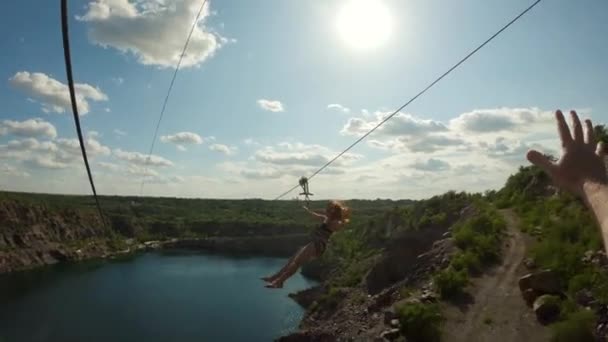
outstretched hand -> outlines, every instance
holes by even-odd
[[[596,143],[593,126],[591,120],[585,120],[585,133],[575,110],[570,112],[572,123],[573,134],[570,130],[561,111],[557,110],[555,115],[562,147],[562,156],[557,162],[553,162],[546,156],[535,150],[528,151],[527,157],[530,162],[544,170],[553,180],[557,185],[580,196],[585,196],[584,186],[590,184],[608,184],[608,178],[604,161],[606,151],[603,143]]]

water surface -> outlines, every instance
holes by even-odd
[[[264,289],[260,276],[269,274],[281,267],[285,259],[271,258],[235,258],[184,252],[146,254],[118,262],[99,262],[57,266],[35,271],[0,276],[0,341],[262,341],[269,341],[296,328],[304,311],[286,294],[315,285],[298,274],[287,282],[283,290]]]

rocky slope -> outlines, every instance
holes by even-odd
[[[277,339],[282,342],[301,341],[384,341],[396,338],[401,334],[390,324],[395,324],[396,315],[392,308],[394,304],[404,301],[436,301],[436,295],[432,292],[431,275],[447,266],[455,249],[450,233],[452,223],[466,218],[473,214],[474,208],[468,207],[453,214],[449,223],[414,231],[408,231],[392,236],[381,254],[370,259],[371,266],[357,286],[347,287],[331,288],[331,277],[318,287],[290,295],[295,300],[307,309],[305,316],[301,322],[299,331]],[[388,222],[398,226],[398,221],[388,217],[386,222],[381,223],[382,229],[391,230],[396,228],[383,226]],[[408,288],[417,289],[413,295],[403,290]]]

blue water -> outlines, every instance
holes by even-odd
[[[148,253],[122,261],[90,263],[49,267],[36,271],[0,276],[0,342],[23,341],[269,341],[296,329],[304,311],[286,295],[291,292],[315,285],[298,274],[287,282],[284,289],[277,290],[265,289],[259,277],[276,271],[287,260],[275,258],[234,258],[182,252],[178,253]]]

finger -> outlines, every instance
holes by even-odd
[[[581,122],[576,112],[577,111],[571,110],[570,113],[574,134],[573,135],[574,141],[578,143],[583,143],[583,131],[582,127]]]
[[[555,114],[556,120],[557,120],[558,130],[561,142],[562,142],[562,146],[565,147],[572,143],[572,139],[569,128],[564,118],[563,114],[561,110],[557,110]]]
[[[539,167],[544,171],[551,176],[553,176],[556,166],[551,161],[548,157],[535,150],[530,150],[527,154],[527,159],[533,164]]]
[[[585,143],[591,145],[595,144],[595,135],[593,126],[591,120],[587,119],[585,121],[586,128],[585,141]]]
[[[600,142],[597,146],[596,154],[600,157],[605,158],[608,154],[607,150],[606,152],[608,146],[604,142]]]

